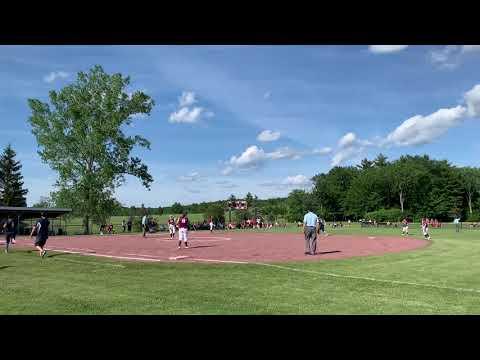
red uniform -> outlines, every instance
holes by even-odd
[[[180,228],[186,228],[188,229],[189,222],[188,217],[183,217],[179,219],[178,226]]]

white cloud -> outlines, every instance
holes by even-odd
[[[445,133],[450,128],[459,125],[463,120],[466,114],[467,109],[463,106],[456,106],[458,107],[441,109],[427,116],[417,115],[406,120],[392,132],[387,137],[383,145],[388,145],[405,146],[425,144],[431,142]]]
[[[280,132],[276,131],[268,130],[264,130],[257,136],[257,140],[263,142],[268,142],[275,141],[279,139],[281,135]]]
[[[351,146],[353,147],[349,147],[342,149],[341,149],[335,153],[335,154],[332,158],[331,165],[334,166],[338,166],[342,164],[342,163],[355,157],[358,156],[361,151],[363,151],[363,148],[358,149],[358,148]]]
[[[247,148],[243,153],[238,156],[232,156],[229,161],[230,165],[240,168],[253,168],[257,167],[263,163],[267,158],[267,157],[263,149],[259,148],[255,145],[254,145]]]
[[[302,157],[302,153],[287,147],[278,148],[278,149],[272,152],[266,152],[262,149],[254,145],[248,147],[245,151],[238,156],[233,156],[225,163],[226,167],[220,172],[224,175],[229,175],[237,169],[255,169],[264,165],[267,161],[272,160],[290,159],[296,160]]]
[[[200,174],[198,172],[194,171],[187,175],[183,175],[179,177],[178,178],[179,181],[186,182],[194,182],[199,180],[202,178]]]
[[[440,49],[434,50],[430,52],[430,58],[432,63],[442,69],[453,69],[460,65],[462,59],[466,53],[471,53],[476,51],[480,51],[480,45],[447,45]]]
[[[50,72],[48,75],[44,76],[43,80],[48,83],[52,83],[53,82],[57,79],[62,78],[66,78],[70,75],[66,72],[62,71],[56,71],[58,72],[53,71],[55,72]]]
[[[230,189],[238,187],[238,185],[234,184],[227,180],[223,180],[221,181],[217,181],[215,184],[222,188],[226,189]]]
[[[232,174],[234,170],[234,168],[230,166],[227,166],[226,168],[221,171],[221,174],[226,176]]]
[[[398,52],[403,50],[407,48],[409,46],[407,45],[370,45],[369,48],[370,52],[378,54],[382,54]]]
[[[458,66],[460,61],[460,53],[462,49],[460,46],[454,45],[449,45],[437,50],[433,50],[430,54],[430,58],[432,63],[440,68],[447,69],[452,69]]]
[[[264,96],[264,99],[268,100],[271,96],[271,93],[272,92],[268,91],[264,94],[263,98]]]
[[[193,92],[188,91],[184,91],[180,97],[179,100],[179,106],[182,107],[187,107],[192,105],[198,101],[195,98],[195,93]]]
[[[346,134],[339,140],[338,145],[340,148],[344,148],[348,147],[352,145],[356,142],[357,139],[355,134],[352,132],[350,132]]]
[[[469,52],[480,51],[480,45],[463,45],[462,48],[462,52]]]
[[[465,93],[465,100],[467,105],[468,111],[469,116],[476,117],[480,117],[480,84],[475,85],[472,89]]]
[[[169,123],[189,123],[191,124],[196,123],[203,117],[211,118],[215,115],[212,111],[208,111],[204,108],[199,106],[191,107],[194,103],[197,103],[196,96],[194,92],[184,91],[178,99],[178,109],[170,114],[169,119]]]
[[[177,111],[172,113],[169,118],[169,122],[174,123],[195,123],[199,120],[201,115],[204,110],[203,108],[199,107],[195,107],[192,109],[186,108],[188,107],[184,107],[182,108],[181,108]]]
[[[267,187],[276,188],[280,190],[299,188],[305,189],[309,188],[313,186],[312,180],[303,175],[299,174],[294,176],[288,176],[280,182],[274,181],[270,181],[258,184],[263,187]]]
[[[136,113],[138,114],[133,114],[132,117],[135,118],[140,119],[144,119],[148,117],[148,115],[143,113]]]
[[[311,152],[314,154],[322,155],[326,155],[332,152],[332,148],[328,147],[324,147],[320,149],[315,149]]]
[[[266,156],[267,158],[275,160],[284,159],[291,159],[296,160],[301,158],[301,153],[288,147],[282,147],[270,153],[267,153]]]
[[[370,146],[375,145],[372,141],[364,140],[358,138],[355,133],[349,132],[342,137],[338,142],[338,149],[332,158],[331,165],[333,166],[337,166],[348,160],[352,159],[360,155],[364,151],[366,146]]]
[[[293,176],[289,176],[281,182],[285,185],[302,186],[306,186],[311,184],[311,180],[305,176],[298,174],[300,175]]]

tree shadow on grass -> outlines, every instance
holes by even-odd
[[[6,266],[0,266],[0,270],[3,270],[8,268],[15,267],[13,266],[8,265]]]

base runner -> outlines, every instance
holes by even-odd
[[[188,248],[188,238],[187,240],[188,230],[189,220],[185,211],[180,218],[179,218],[177,223],[179,230],[179,238],[178,249],[182,248],[181,247],[182,240],[183,240],[185,244],[185,248]]]
[[[175,220],[173,216],[170,216],[168,220],[168,225],[170,237],[172,239],[174,239],[175,235],[176,228],[175,224]]]

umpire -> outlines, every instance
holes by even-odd
[[[305,214],[303,222],[304,226],[305,244],[305,255],[315,255],[316,251],[317,230],[318,222],[318,216],[311,211],[309,211]]]

